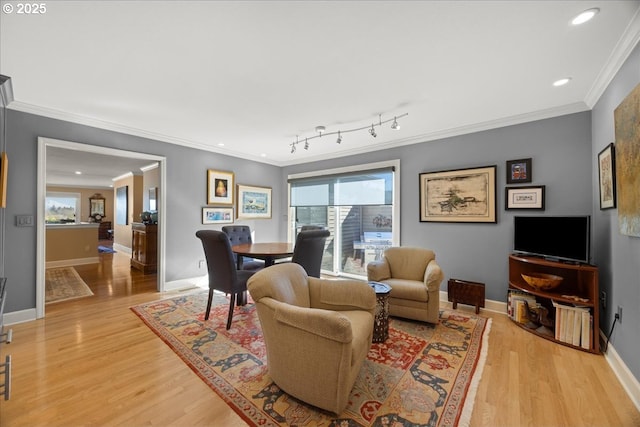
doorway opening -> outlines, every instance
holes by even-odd
[[[84,153],[96,156],[103,156],[107,159],[119,158],[123,160],[132,159],[149,164],[156,163],[158,171],[157,184],[154,188],[155,203],[157,210],[157,233],[158,237],[157,258],[157,283],[156,287],[159,292],[164,291],[165,283],[165,235],[166,227],[164,217],[166,210],[166,198],[164,194],[166,186],[166,158],[162,156],[72,142],[40,137],[38,141],[38,161],[37,204],[38,214],[36,219],[37,229],[36,302],[36,318],[42,318],[45,314],[45,283],[47,232],[44,216],[47,190],[47,166],[48,150],[51,154],[56,151],[65,150],[69,153]]]

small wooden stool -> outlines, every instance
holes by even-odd
[[[448,301],[452,303],[453,309],[456,309],[458,303],[466,304],[475,306],[475,313],[479,314],[479,307],[485,308],[485,284],[481,283],[462,280],[451,278],[448,282]]]

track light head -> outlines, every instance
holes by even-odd
[[[291,154],[294,154],[296,151],[296,146],[293,142],[291,145]]]
[[[342,140],[342,137],[340,131],[338,131],[338,136],[336,142],[337,144],[341,144]]]
[[[309,149],[309,146],[308,139],[305,138],[305,142],[304,149],[307,150]]]
[[[377,133],[375,131],[374,126],[372,123],[370,130],[369,128],[369,132],[373,138],[377,137]]]
[[[397,130],[400,129],[400,125],[398,124],[397,119],[398,118],[394,117],[394,120],[391,126],[391,129]]]

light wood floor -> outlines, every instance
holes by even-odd
[[[102,254],[99,265],[77,267],[78,272],[95,293],[93,297],[47,305],[45,319],[12,326],[13,342],[2,347],[2,355],[11,354],[13,362],[13,383],[11,400],[0,402],[0,426],[170,426],[241,426],[246,424],[179,359],[177,355],[140,321],[130,310],[131,306],[169,296],[155,293],[155,275],[145,276],[129,269],[129,258],[121,254]],[[550,342],[523,331],[502,315],[482,312],[493,319],[487,361],[477,393],[471,426],[533,426],[537,427],[554,426],[640,426],[640,415],[620,385],[603,357],[571,349]]]

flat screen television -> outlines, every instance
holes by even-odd
[[[590,258],[590,216],[514,216],[514,252],[523,254],[540,256],[553,260],[566,261],[589,264]]]

